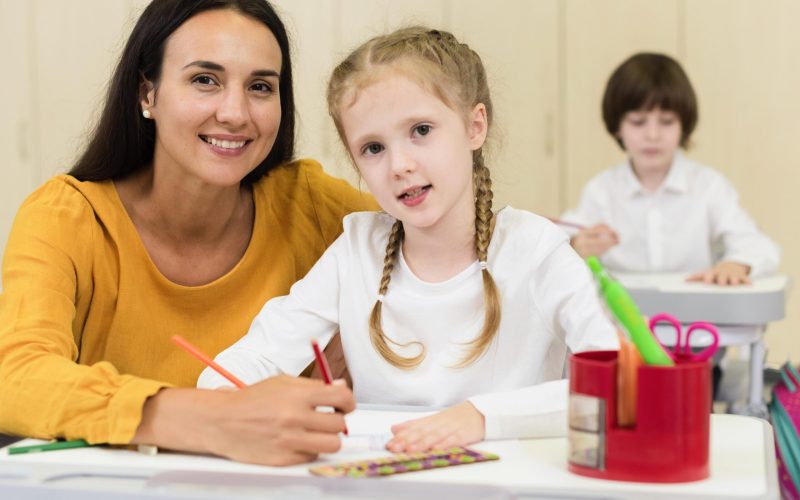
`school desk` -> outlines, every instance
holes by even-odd
[[[98,447],[9,456],[6,450],[0,450],[0,498],[112,498],[119,500],[130,498],[412,498],[416,500],[452,498],[605,498],[690,499],[713,498],[779,498],[772,432],[766,421],[745,416],[711,415],[711,477],[697,482],[674,484],[662,484],[607,481],[574,475],[567,470],[567,438],[480,442],[474,448],[499,454],[501,460],[369,479],[326,479],[309,476],[307,465],[278,468],[242,464],[214,457],[161,452],[152,457],[129,450]],[[347,418],[352,438],[385,434],[391,424],[418,415],[399,411],[360,409]],[[357,445],[337,454],[325,456],[316,463],[331,463],[383,456],[383,451],[360,451]]]
[[[686,281],[686,274],[640,274],[614,273],[615,277],[626,287],[644,315],[651,316],[662,312],[671,314],[684,324],[701,321],[713,323],[718,328],[721,346],[748,346],[750,354],[749,388],[746,407],[743,411],[754,416],[766,416],[766,410],[763,400],[763,375],[765,356],[764,337],[768,323],[785,318],[785,305],[790,282],[787,276],[780,275],[754,280],[752,285],[724,287]],[[674,344],[674,333],[671,328],[663,329],[657,328],[656,333],[662,341],[668,344]]]

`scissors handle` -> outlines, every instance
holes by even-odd
[[[709,359],[717,351],[719,344],[719,335],[717,330],[714,325],[706,322],[695,322],[688,327],[684,344],[685,354],[690,355],[689,359],[693,361],[704,361]],[[704,348],[699,352],[695,354],[691,354],[690,342],[689,340],[694,331],[704,331],[711,335],[712,343]]]
[[[674,347],[671,348],[665,345],[659,339],[659,341],[672,359],[677,361],[677,359],[681,353],[682,334],[681,325],[676,318],[671,315],[664,313],[653,315],[649,320],[649,327],[655,337],[655,328],[658,323],[669,323],[674,328],[676,336],[676,341]]]
[[[673,359],[677,361],[680,357],[693,361],[703,361],[707,360],[717,351],[719,344],[719,335],[714,325],[706,322],[700,322],[692,323],[688,328],[684,337],[681,324],[674,316],[664,313],[654,315],[650,318],[649,325],[652,332],[658,323],[668,323],[674,328],[676,335],[676,341],[673,349],[667,349]],[[705,331],[711,335],[712,339],[712,343],[694,355],[691,350],[690,338],[693,332],[698,330]]]

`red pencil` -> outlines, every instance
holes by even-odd
[[[323,380],[327,385],[331,385],[333,381],[329,365],[326,358],[324,354],[320,348],[316,340],[312,339],[311,342],[318,367],[319,366],[322,376]],[[343,432],[345,436],[349,435],[347,427],[346,426]]]
[[[175,335],[170,339],[180,347],[195,357],[227,379],[239,388],[243,388],[247,385],[225,369],[205,354],[179,335]]]

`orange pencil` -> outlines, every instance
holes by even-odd
[[[617,423],[619,427],[633,426],[636,422],[636,410],[638,375],[638,369],[642,364],[642,358],[634,344],[630,341],[619,331],[617,331],[620,344],[620,349],[618,353],[617,378]]]
[[[331,385],[333,381],[331,372],[325,356],[321,349],[316,341],[312,339],[311,342],[317,364],[319,366],[322,376],[323,380],[327,385]],[[347,437],[349,435],[347,427],[346,426],[343,432]]]
[[[190,343],[185,339],[179,335],[175,335],[170,339],[180,347],[192,355],[230,381],[238,388],[242,388],[246,387],[246,384],[229,372]]]

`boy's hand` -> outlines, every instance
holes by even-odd
[[[387,443],[386,448],[393,453],[426,451],[434,449],[468,445],[483,440],[485,433],[485,424],[484,417],[470,402],[466,401],[432,415],[418,419],[408,421],[392,426],[393,438]]]
[[[734,285],[751,284],[751,279],[749,278],[750,266],[735,262],[729,261],[721,261],[711,268],[694,274],[688,277],[686,281],[692,281],[703,282],[707,284],[717,284],[723,286]]]
[[[586,258],[590,256],[601,256],[611,248],[619,243],[618,235],[608,226],[604,224],[599,224],[588,228],[582,229],[572,238],[570,243],[576,251],[582,258]]]

